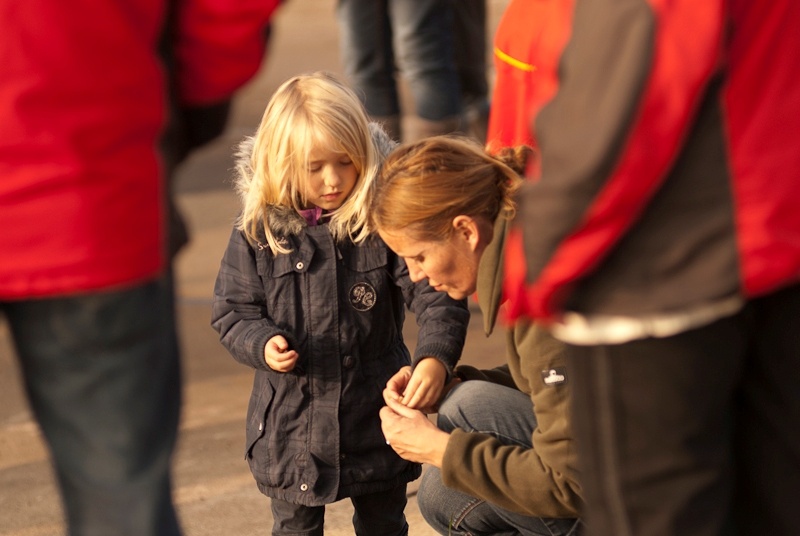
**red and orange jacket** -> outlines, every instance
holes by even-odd
[[[576,4],[571,38],[561,59],[558,92],[535,118],[535,132],[542,156],[541,178],[523,186],[518,217],[524,237],[528,278],[511,286],[513,314],[551,320],[568,310],[588,315],[636,316],[678,312],[737,296],[745,298],[763,295],[800,280],[800,178],[800,33],[800,3],[794,1],[711,0],[700,3],[688,0],[583,0]]]
[[[0,300],[50,296],[122,286],[154,277],[166,267],[163,169],[157,147],[166,121],[168,76],[173,76],[179,106],[210,106],[226,99],[259,69],[265,49],[265,28],[279,0],[81,0],[77,3],[54,0],[0,0],[0,24],[4,30],[0,45],[0,218]],[[175,73],[166,73],[160,49],[167,13],[172,10],[171,52]]]
[[[504,11],[496,31],[493,44],[494,54],[495,80],[487,134],[489,149],[494,152],[500,148],[524,144],[536,146],[535,137],[530,127],[532,119],[538,111],[555,93],[558,83],[557,67],[563,48],[569,37],[574,0],[511,0]]]

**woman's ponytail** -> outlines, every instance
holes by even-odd
[[[509,167],[519,175],[524,176],[527,167],[530,159],[535,158],[536,154],[535,150],[531,147],[527,145],[521,145],[513,147],[503,147],[494,157]]]

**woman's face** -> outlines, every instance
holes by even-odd
[[[392,250],[405,260],[411,280],[416,282],[426,278],[431,287],[438,291],[446,292],[453,299],[463,299],[473,294],[476,288],[477,274],[481,251],[478,247],[477,228],[460,228],[455,224],[457,217],[454,223],[455,230],[448,239],[441,241],[421,241],[401,232],[379,231],[380,236]]]
[[[354,164],[347,154],[333,151],[321,146],[315,146],[309,156],[308,177],[304,193],[308,203],[328,211],[338,209],[351,194],[358,179],[358,173]]]

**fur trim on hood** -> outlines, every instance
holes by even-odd
[[[398,146],[398,143],[390,138],[389,134],[383,128],[382,124],[375,122],[369,122],[369,129],[373,139],[376,148],[380,156],[381,161],[382,163],[392,150]]]

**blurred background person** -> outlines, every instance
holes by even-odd
[[[178,250],[180,239],[168,245],[167,174],[191,148],[221,132],[231,94],[258,70],[265,50],[265,29],[278,0],[219,3],[206,0],[146,2],[139,0],[87,0],[77,5],[49,0],[1,1],[0,18],[4,32],[0,44],[0,196],[0,309],[8,321],[30,404],[51,452],[70,534],[117,535],[176,534],[180,532],[171,498],[170,463],[175,442],[181,397],[179,354],[175,329],[169,252]],[[159,146],[171,152],[164,159]]]
[[[796,68],[800,59],[800,4],[791,0],[761,3],[745,1],[669,2],[587,0],[576,3],[572,37],[562,56],[558,91],[535,119],[535,133],[542,155],[542,178],[521,188],[520,214],[527,260],[527,283],[516,295],[516,311],[549,323],[555,335],[569,344],[568,365],[573,373],[573,421],[578,443],[588,531],[592,535],[637,535],[796,534],[800,523],[800,431],[800,329],[800,218],[795,207],[800,196],[800,77]]]
[[[487,11],[486,0],[450,0],[453,16],[454,57],[460,88],[462,111],[462,121],[461,130],[485,144],[490,103],[489,98],[489,82],[487,74]]]
[[[453,15],[450,0],[338,0],[337,13],[340,29],[340,48],[346,75],[353,86],[360,94],[371,119],[381,123],[394,140],[412,141],[429,136],[457,131],[461,126],[462,106],[458,72],[455,61],[453,39]],[[397,75],[406,81],[415,110],[404,121]]]
[[[535,136],[531,128],[531,120],[535,114],[554,94],[558,85],[558,63],[571,31],[571,21],[575,0],[552,0],[546,1],[510,0],[500,19],[493,41],[494,81],[487,135],[490,150],[495,152],[504,147],[512,147],[522,144],[536,147]],[[538,164],[539,158],[531,159],[532,164]]]

